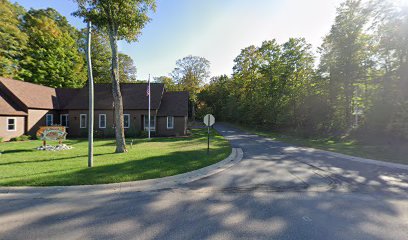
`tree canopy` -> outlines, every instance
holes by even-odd
[[[0,69],[0,76],[15,78],[19,78],[19,74],[22,70],[21,69],[20,62],[23,57],[23,52],[25,49],[27,44],[28,38],[27,34],[21,30],[20,25],[21,18],[25,14],[25,10],[21,7],[16,4],[12,4],[6,0],[0,0]]]
[[[209,78],[210,74],[209,67],[210,69],[210,62],[206,59],[202,57],[190,55],[176,61],[176,68],[172,71],[171,75],[176,84],[179,85],[180,89],[185,91],[189,91],[190,95],[190,98],[194,103],[197,99],[197,95],[199,92],[205,81]]]
[[[198,96],[200,115],[211,112],[219,119],[254,126],[278,130],[286,129],[298,132],[307,136],[313,135],[340,136],[352,133],[366,135],[374,134],[396,138],[408,138],[408,9],[396,6],[389,1],[375,1],[345,0],[337,9],[335,21],[319,49],[320,62],[315,68],[316,55],[311,51],[311,45],[302,38],[292,38],[280,45],[276,40],[264,41],[261,46],[248,46],[236,57],[232,77],[222,76],[213,78],[201,91]]]
[[[12,4],[6,0],[0,0],[0,76],[28,81],[52,87],[81,87],[85,84],[87,71],[84,65],[85,61],[86,33],[85,29],[78,30],[68,22],[66,18],[53,8],[41,9],[32,9],[28,11],[16,4]],[[108,35],[93,27],[92,34],[92,64],[95,83],[111,83],[110,75],[111,67],[111,48]],[[119,54],[119,69],[121,82],[132,82],[136,80],[136,68],[132,59],[124,53]]]

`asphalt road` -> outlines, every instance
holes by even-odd
[[[230,140],[232,145],[243,149],[244,157],[238,164],[222,172],[200,180],[171,189],[143,192],[114,193],[93,195],[82,192],[63,198],[50,194],[41,196],[37,195],[12,198],[0,194],[0,239],[323,239],[408,239],[408,170],[399,169],[352,161],[323,152],[300,148],[244,133],[230,127],[218,125],[217,129]]]

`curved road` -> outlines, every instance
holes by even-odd
[[[61,197],[54,193],[25,195],[21,197],[0,191],[0,239],[323,239],[408,239],[408,170],[355,161],[325,152],[297,147],[242,132],[229,126],[217,125],[216,129],[230,140],[232,145],[243,149],[244,157],[241,162],[222,172],[175,188],[156,191],[140,192],[114,192],[94,194],[90,192],[79,191],[71,191],[69,196]]]

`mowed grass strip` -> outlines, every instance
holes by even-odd
[[[292,135],[289,133],[281,133],[273,131],[261,130],[255,128],[251,128],[235,124],[231,124],[231,125],[248,132],[273,139],[279,141],[304,147],[309,147],[324,150],[345,154],[358,157],[403,164],[408,164],[408,148],[407,142],[388,142],[380,137],[378,139],[367,141],[352,139],[345,139],[345,140],[326,138],[304,138]]]
[[[146,139],[133,139],[133,147],[129,145],[132,139],[127,139],[129,153],[115,154],[115,141],[111,139],[96,139],[94,146],[94,168],[87,168],[87,139],[76,139],[64,141],[67,145],[74,147],[70,150],[54,152],[36,150],[35,148],[41,145],[42,141],[12,142],[0,143],[0,186],[56,186],[113,183],[158,178],[187,172],[213,164],[226,158],[231,152],[231,148],[228,142],[213,129],[211,133],[211,151],[207,156],[207,134],[205,129],[196,129],[191,137],[175,138],[154,138],[150,141]],[[51,143],[55,145],[56,141]]]

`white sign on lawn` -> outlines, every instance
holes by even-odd
[[[206,126],[211,126],[215,123],[215,119],[213,115],[212,114],[208,114],[206,115],[205,115],[204,119],[203,123],[204,122]]]

